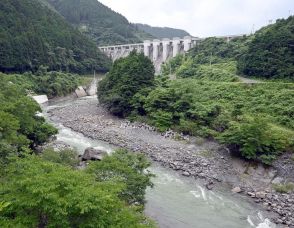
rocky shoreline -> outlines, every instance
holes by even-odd
[[[153,127],[140,123],[131,123],[127,120],[119,119],[108,114],[98,103],[97,99],[86,99],[73,100],[70,104],[62,107],[57,107],[49,111],[50,118],[61,123],[66,127],[83,134],[87,137],[105,141],[113,145],[131,150],[137,152],[142,152],[155,161],[178,172],[187,177],[200,179],[208,190],[224,185],[233,188],[232,193],[248,195],[251,199],[262,207],[269,213],[271,220],[283,227],[294,227],[294,194],[282,194],[273,192],[271,188],[272,183],[280,179],[279,174],[276,169],[256,164],[247,163],[237,158],[233,158],[230,154],[227,149],[215,142],[178,135],[171,131],[161,134],[155,131]]]

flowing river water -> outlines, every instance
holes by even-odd
[[[238,195],[233,195],[226,190],[213,191],[209,191],[194,179],[186,178],[171,170],[162,167],[154,162],[149,170],[157,176],[153,179],[154,187],[146,191],[146,205],[145,214],[157,222],[159,227],[166,228],[249,228],[253,227],[260,228],[271,228],[275,227],[268,219],[264,218],[263,214],[251,203],[245,198]],[[63,126],[62,124],[48,118],[47,111],[53,108],[68,105],[70,101],[63,101],[52,103],[43,107],[44,114],[47,119],[58,128],[59,132],[56,139],[73,146],[81,155],[87,147],[93,147],[101,149],[110,153],[116,148],[105,142],[88,138],[77,132]]]

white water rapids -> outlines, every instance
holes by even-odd
[[[154,164],[150,169],[156,176],[153,180],[155,185],[153,189],[148,189],[146,193],[146,198],[147,202],[145,211],[146,215],[150,217],[156,221],[160,227],[165,228],[271,228],[275,227],[269,220],[263,217],[262,213],[244,198],[233,195],[227,191],[209,191],[194,180],[190,178],[186,178],[171,170],[164,168],[157,164]],[[73,131],[59,123],[50,121],[59,129],[59,133],[56,138],[76,148],[78,152],[82,154],[87,147],[95,147],[110,152],[116,148],[103,141],[89,139],[79,133]],[[57,105],[44,107],[44,115],[47,116],[46,112]],[[57,104],[59,106],[63,106],[70,103],[65,101]]]

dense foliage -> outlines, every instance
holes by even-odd
[[[99,83],[98,90],[98,96],[100,103],[104,105],[112,114],[117,115],[123,117],[128,115],[132,112],[131,101],[134,95],[139,91],[145,88],[152,86],[154,82],[154,67],[150,59],[146,57],[141,53],[132,52],[128,57],[119,59],[115,61],[112,68],[103,80]]]
[[[254,36],[254,38],[250,44],[248,50],[244,56],[239,60],[238,64],[239,72],[249,76],[262,77],[268,79],[294,79],[294,17],[292,16],[287,19],[282,19],[278,20],[275,24],[265,27],[258,31]]]
[[[292,84],[274,83],[262,83],[253,85],[238,83],[230,83],[206,82],[193,79],[183,79],[168,82],[152,91],[148,94],[136,94],[133,106],[145,111],[137,113],[146,113],[149,123],[154,125],[159,129],[163,131],[172,128],[183,133],[193,135],[218,138],[222,142],[226,144],[236,152],[249,159],[260,159],[267,164],[274,159],[276,155],[284,151],[293,150],[294,146],[294,124],[293,120],[294,94],[294,88]]]
[[[60,151],[56,152],[53,148],[47,147],[49,148],[45,148],[40,155],[40,156],[43,160],[55,163],[74,168],[79,164],[78,154],[75,150],[71,149],[64,149]]]
[[[89,166],[87,171],[95,174],[96,180],[101,182],[108,181],[114,181],[121,184],[123,187],[119,195],[121,199],[122,199],[130,204],[144,205],[145,201],[145,190],[147,186],[151,187],[153,186],[150,179],[153,175],[145,170],[150,166],[150,163],[143,154],[136,154],[130,153],[125,150],[119,150],[111,156],[108,156],[99,163],[93,163]]]
[[[8,79],[12,82],[21,86],[27,90],[31,91],[38,94],[46,94],[50,98],[58,96],[63,96],[68,94],[74,91],[78,86],[80,81],[78,76],[73,74],[68,73],[56,72],[48,72],[45,70],[38,70],[35,74],[29,73],[21,74],[23,75],[17,74],[6,75],[0,73],[0,77],[4,77]]]
[[[222,38],[208,38],[200,43],[195,47],[191,49],[187,55],[179,55],[166,63],[162,68],[163,75],[174,74],[178,77],[183,78],[192,78],[204,80],[215,81],[228,81],[226,82],[238,81],[236,66],[236,61],[242,56],[246,49],[247,45],[251,38],[252,37],[243,37],[234,39],[229,42]]]
[[[154,227],[134,206],[130,206],[118,197],[123,187],[120,183],[114,180],[104,181],[98,181],[92,173],[87,173],[81,170],[75,170],[67,166],[45,160],[35,155],[31,155],[24,158],[13,159],[5,169],[1,179],[0,194],[2,203],[0,205],[0,226],[3,227],[139,227]],[[128,164],[126,163],[119,163],[124,167]],[[98,171],[104,174],[103,168]]]
[[[100,53],[94,43],[84,36],[78,31],[70,26],[64,19],[64,18],[54,11],[38,0],[0,0],[0,19],[1,23],[0,34],[0,71],[5,72],[15,72],[36,71],[42,65],[48,66],[50,70],[58,70],[80,73],[92,72],[93,68],[99,71],[106,71],[110,65],[110,61],[107,57]]]
[[[49,3],[71,24],[78,28],[82,32],[87,35],[99,45],[110,45],[128,43],[136,43],[140,42],[146,38],[152,38],[152,36],[138,29],[133,25],[129,23],[127,19],[96,0],[45,0]]]
[[[293,41],[293,16],[285,20],[279,20],[276,24],[265,27],[252,36],[234,39],[229,42],[223,39],[215,38],[206,39],[192,49],[184,56],[178,56],[172,59],[163,66],[163,76],[173,74],[180,78],[191,78],[193,79],[177,80],[169,83],[165,82],[155,90],[147,94],[136,94],[137,101],[132,106],[139,107],[147,114],[148,121],[156,126],[162,131],[171,128],[187,134],[215,138],[226,145],[235,153],[249,159],[257,159],[269,165],[281,152],[294,150],[294,124],[293,120],[294,114],[294,89],[293,84],[281,83],[264,83],[251,85],[238,83],[237,69],[248,75],[270,78],[286,78],[293,74],[293,50],[291,46]]]
[[[37,146],[46,142],[50,136],[55,135],[58,130],[46,123],[44,118],[37,115],[41,110],[38,104],[27,94],[27,90],[38,86],[40,76],[35,76],[31,74],[21,75],[10,75],[0,74],[0,167],[0,227],[7,227],[145,227],[154,227],[153,223],[143,216],[145,189],[152,184],[150,179],[153,175],[146,171],[150,164],[143,155],[130,153],[123,150],[114,152],[112,156],[108,156],[102,161],[98,163],[93,162],[87,170],[78,170],[79,159],[76,152],[68,149],[56,152],[53,148],[48,148],[38,155],[34,150]],[[45,72],[44,81],[41,85],[50,84],[47,77],[55,79],[59,77],[61,73],[54,72],[50,73]],[[61,79],[68,77],[61,74]]]
[[[175,37],[179,37],[182,38],[186,36],[190,36],[190,34],[184,30],[180,29],[171,28],[167,27],[155,27],[144,24],[142,24],[136,23],[135,25],[138,30],[140,30],[144,31],[149,34],[150,34],[154,37],[160,39],[166,38],[170,38],[171,39]]]
[[[57,133],[57,130],[45,122],[44,118],[35,114],[42,111],[39,106],[32,98],[27,95],[24,87],[12,82],[10,77],[4,75],[0,75],[0,89],[1,87],[0,96],[0,158],[1,162],[5,161],[10,155],[14,155],[29,152],[37,146],[47,141],[49,137]]]

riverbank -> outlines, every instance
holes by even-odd
[[[204,140],[197,138],[191,138],[179,141],[172,139],[169,134],[162,135],[147,125],[138,123],[131,123],[125,120],[116,118],[108,114],[98,103],[97,99],[93,98],[86,98],[81,100],[73,100],[71,104],[63,107],[57,107],[50,111],[51,118],[61,123],[65,126],[83,134],[87,137],[108,142],[113,145],[126,148],[130,150],[143,152],[153,160],[158,162],[163,166],[171,168],[184,176],[200,180],[207,189],[218,188],[225,186],[228,188],[238,187],[244,194],[251,193],[252,200],[260,204],[264,204],[264,209],[268,210],[274,222],[287,224],[293,228],[293,220],[291,214],[294,210],[292,201],[293,195],[284,195],[276,193],[272,194],[269,186],[272,180],[276,178],[276,170],[269,168],[265,168],[259,165],[246,163],[236,158],[232,158],[226,149],[214,142]]]

